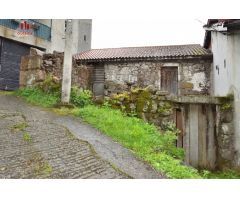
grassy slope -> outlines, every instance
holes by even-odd
[[[108,108],[104,108],[93,106],[86,106],[86,107],[74,110],[74,114],[84,119],[84,120],[100,130],[107,135],[111,136],[115,140],[119,142],[124,146],[131,150],[138,156],[149,163],[155,168],[160,171],[165,173],[168,177],[175,178],[200,178],[200,176],[197,171],[198,170],[182,165],[180,160],[174,158],[181,157],[181,150],[176,148],[172,142],[174,136],[169,133],[165,135],[159,133],[155,126],[149,124],[137,118],[124,116],[120,111]]]
[[[38,105],[45,107],[51,107],[56,104],[59,100],[59,99],[58,95],[48,94],[45,93],[39,89],[35,88],[24,88],[26,89],[21,89],[14,92],[15,95],[23,97],[26,101],[33,104]]]
[[[119,111],[108,108],[99,107],[92,105],[81,108],[77,108],[70,110],[68,109],[56,110],[60,113],[69,114],[73,114],[84,119],[87,122],[111,137],[116,141],[120,142],[121,144],[129,149],[139,157],[152,165],[156,169],[165,173],[168,177],[175,178],[240,178],[240,174],[231,170],[224,172],[217,172],[213,173],[206,171],[203,173],[199,173],[196,169],[182,165],[180,159],[175,159],[181,157],[181,151],[176,150],[171,143],[171,134],[167,137],[165,137],[159,133],[155,127],[137,118],[129,117],[126,116]],[[55,95],[44,94],[41,90],[35,89],[23,89],[15,92],[15,95],[21,96],[28,102],[45,107],[51,107],[59,101],[59,97]]]

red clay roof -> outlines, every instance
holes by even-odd
[[[190,44],[188,45],[181,45],[161,46],[157,46],[135,47],[112,48],[100,49],[94,49],[80,53],[74,55],[74,58],[79,61],[101,61],[122,60],[120,59],[129,60],[134,59],[134,60],[146,58],[151,59],[168,59],[187,58],[207,56],[212,56],[211,52],[202,47],[198,44]]]

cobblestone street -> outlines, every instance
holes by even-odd
[[[6,95],[0,95],[0,178],[161,178],[161,175],[152,170],[149,166],[135,159],[128,151],[109,140],[109,149],[114,144],[119,151],[119,155],[114,154],[116,159],[111,159],[110,153],[102,147],[99,154],[95,152],[95,146],[89,143],[88,138],[85,137],[83,140],[72,133],[68,128],[66,122],[70,119],[59,118],[53,113],[41,109],[36,107],[27,105],[21,100],[15,97]],[[78,132],[82,132],[94,134],[99,132],[93,129],[88,130],[84,127],[77,128]],[[131,167],[135,167],[134,172],[131,172]],[[109,155],[106,159],[102,154]],[[103,138],[105,142],[109,138]],[[123,152],[126,154],[123,159]],[[72,121],[72,125],[77,122]],[[96,141],[96,135],[93,141]],[[131,165],[128,170],[128,165]],[[125,161],[124,159],[130,159]]]
[[[1,154],[0,163],[0,178],[127,178],[127,176],[116,170],[108,163],[100,159],[88,143],[76,138],[65,128],[47,121],[35,121],[33,122],[25,121],[24,116],[19,113],[15,112],[10,113],[7,111],[0,110],[0,117],[1,118],[0,125],[1,129],[0,140],[1,138],[0,147]],[[29,135],[29,139],[26,139],[26,135]]]

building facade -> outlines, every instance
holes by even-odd
[[[0,19],[0,89],[5,90],[13,90],[19,88],[19,71],[21,59],[22,56],[28,55],[31,47],[38,49],[47,53],[52,53],[52,51],[63,52],[65,47],[65,19],[27,19],[23,20],[17,19]],[[72,29],[73,33],[73,41],[72,50],[73,54],[79,52],[91,49],[91,32],[92,20],[88,19],[73,19],[73,25]]]
[[[240,20],[236,19],[210,19],[204,27],[206,31],[204,43],[204,47],[209,49],[213,52],[212,84],[213,86],[212,95],[217,96],[223,96],[234,95],[234,103],[233,107],[234,113],[234,136],[231,140],[231,144],[234,149],[225,156],[231,158],[234,165],[240,167],[240,106]],[[228,133],[232,128],[227,122],[222,128],[226,136]]]
[[[129,113],[133,113],[143,120],[156,125],[163,131],[167,123],[174,123],[180,131],[175,145],[185,150],[185,163],[200,168],[215,169],[223,166],[221,158],[222,152],[228,151],[228,146],[218,145],[217,141],[222,139],[219,135],[218,128],[222,123],[222,118],[225,114],[220,112],[218,99],[216,99],[210,95],[212,90],[211,86],[212,68],[212,53],[208,50],[196,44],[190,45],[155,46],[153,47],[135,47],[100,49],[95,49],[74,55],[78,68],[87,69],[94,74],[87,77],[92,80],[84,82],[89,84],[80,86],[92,90],[95,96],[104,96],[111,104],[115,108],[121,109],[125,112]]]
[[[74,55],[74,57],[77,63],[94,68],[93,83],[93,87],[92,89],[95,95],[106,96],[126,90],[129,86],[142,87],[142,88],[151,85],[157,89],[160,90],[166,91],[173,95],[203,95],[210,94],[211,87],[210,82],[212,58],[212,54],[199,45],[174,45],[170,46],[138,47],[117,48],[107,49],[95,49]]]

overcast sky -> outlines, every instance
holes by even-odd
[[[126,19],[99,19],[95,18],[97,19],[93,19],[92,30],[92,48],[124,47],[133,46],[149,46],[166,45],[189,44],[203,44],[204,34],[203,23],[206,23],[207,19],[191,18],[193,19]]]
[[[0,18],[35,18],[40,19],[44,18],[71,19],[93,19],[92,36],[92,48],[104,48],[113,47],[136,46],[161,45],[187,44],[192,43],[203,44],[204,35],[204,31],[202,27],[206,22],[208,18],[239,18],[239,0],[229,0],[223,4],[221,1],[199,0],[196,1],[192,0],[77,0],[68,0],[67,3],[59,3],[56,9],[56,1],[42,0],[40,5],[38,3],[37,10],[31,0],[14,1],[14,10],[3,9],[0,13]],[[1,6],[7,8],[12,7],[12,1],[3,1]],[[23,5],[33,6],[33,10],[28,8],[24,13],[18,8]],[[24,17],[25,12],[29,15]],[[203,23],[199,22],[198,20],[202,21]]]

